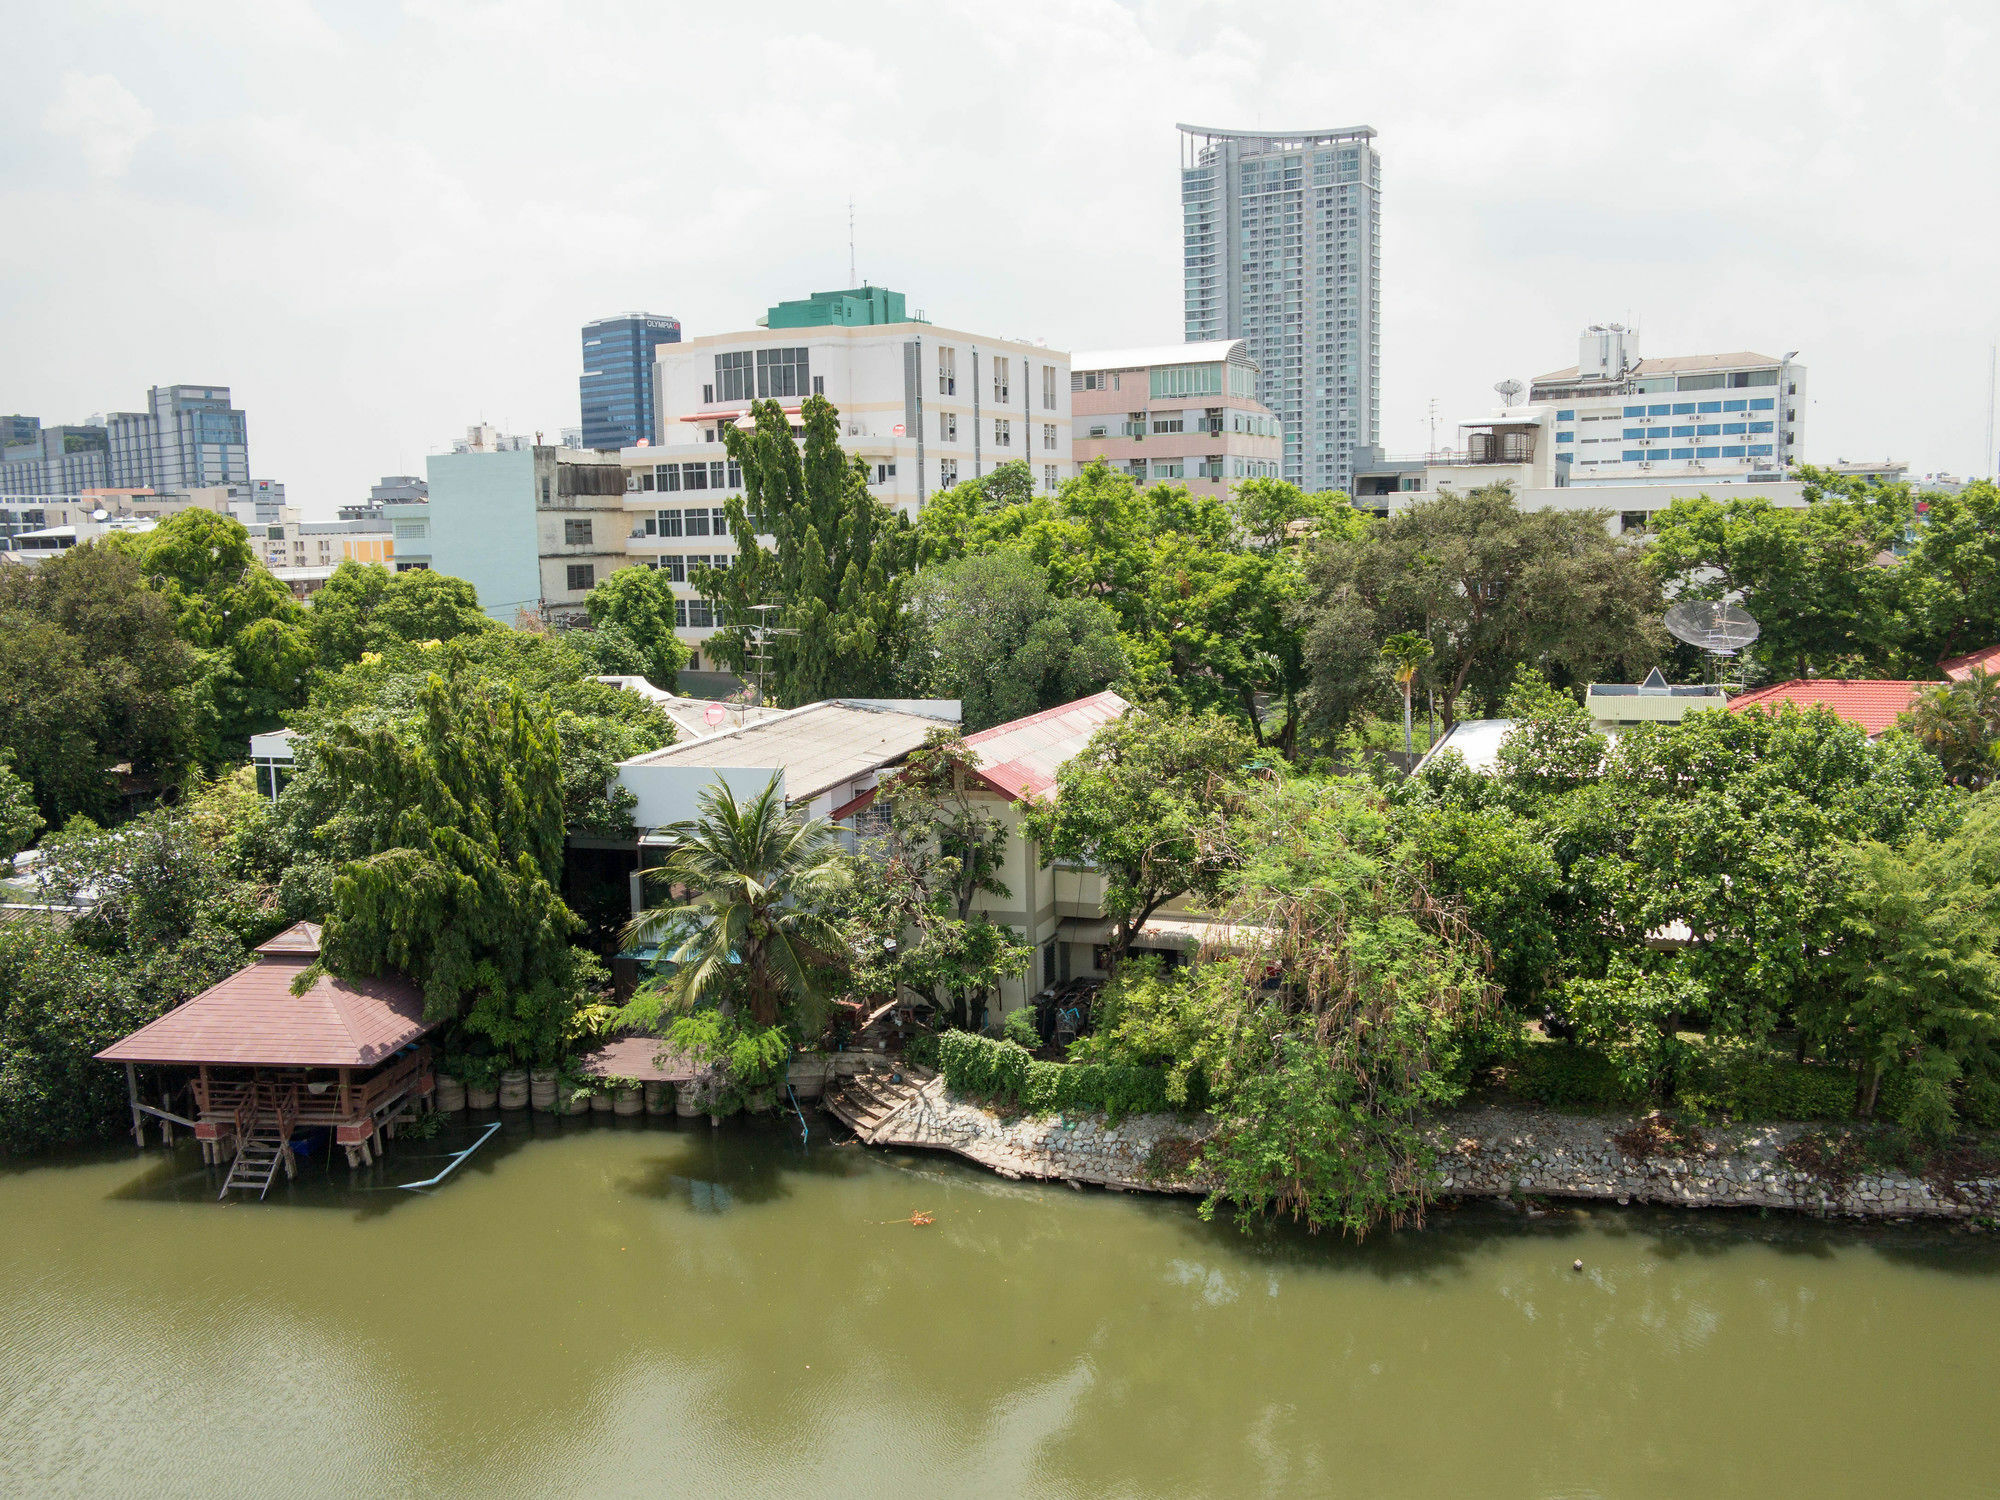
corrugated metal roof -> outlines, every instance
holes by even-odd
[[[728,704],[719,701],[681,696],[660,690],[642,676],[609,675],[596,677],[597,681],[623,688],[645,698],[663,710],[683,736],[690,738],[701,737],[776,717],[785,710],[762,705]],[[721,710],[719,715],[712,723],[709,716],[712,710]]]
[[[310,959],[306,952],[266,955],[96,1055],[101,1061],[307,1067],[372,1067],[433,1028],[423,1020],[423,996],[405,979],[388,977],[351,981],[324,975],[303,995],[294,996],[289,988]]]
[[[1862,727],[1871,739],[1893,727],[1898,715],[1909,708],[1919,688],[1932,685],[1923,681],[1810,679],[1789,681],[1737,696],[1726,705],[1731,713],[1759,709],[1776,714],[1788,703],[1803,709],[1822,703],[1839,718]]]
[[[633,759],[622,764],[783,770],[787,800],[797,804],[870,771],[895,763],[922,745],[930,732],[956,720],[863,704],[856,700],[836,700],[801,707],[738,729],[727,729]]]
[[[1967,680],[1976,669],[1991,673],[2000,673],[2000,644],[1940,662],[1940,669],[1946,678],[1955,681]]]
[[[978,773],[996,790],[1014,800],[1034,799],[1052,790],[1060,767],[1080,752],[1099,728],[1122,717],[1131,706],[1115,692],[1108,691],[976,733],[965,740],[975,754]]]

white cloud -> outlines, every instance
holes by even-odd
[[[678,315],[691,335],[745,326],[771,302],[846,281],[848,196],[855,198],[858,268],[941,321],[1087,349],[1177,339],[1182,276],[1176,123],[1284,128],[1373,124],[1384,161],[1383,439],[1392,452],[1422,448],[1431,397],[1446,424],[1491,405],[1493,382],[1570,364],[1583,324],[1633,314],[1650,353],[1802,348],[1811,370],[1808,457],[1896,455],[1927,469],[1982,466],[1986,352],[2000,325],[2000,187],[1979,166],[1996,154],[1995,26],[1973,8],[1831,0],[1802,10],[1683,0],[1672,18],[1575,0],[1512,8],[1404,0],[1274,0],[1254,10],[1211,0],[886,0],[831,9],[814,0],[719,6],[655,0],[229,0],[229,9],[144,0],[79,0],[28,9],[9,41],[51,69],[0,96],[0,219],[38,227],[1,240],[0,327],[0,407],[62,420],[137,404],[148,385],[180,380],[228,382],[249,412],[253,466],[323,514],[483,415],[527,431],[575,425],[580,323],[628,307]],[[85,183],[36,137],[36,123],[77,143],[96,178]]]
[[[42,124],[46,130],[75,139],[93,176],[115,177],[125,173],[138,146],[155,132],[153,112],[110,74],[87,74],[72,71],[62,74],[58,96],[43,115]]]

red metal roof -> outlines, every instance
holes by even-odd
[[[1787,703],[1803,709],[1822,703],[1839,718],[1862,727],[1871,739],[1893,727],[1898,715],[1909,708],[1918,690],[1932,684],[1923,681],[1802,679],[1781,683],[1732,698],[1727,706],[1732,713],[1757,709],[1777,714]]]
[[[1081,751],[1098,729],[1122,717],[1131,706],[1115,692],[1107,691],[968,736],[964,742],[974,752],[976,772],[992,789],[1014,800],[1032,800],[1052,790],[1059,768]]]
[[[1949,659],[1940,663],[1940,669],[1948,679],[1956,681],[1966,680],[1975,670],[1983,670],[1989,673],[2000,673],[2000,644],[1981,650]]]
[[[269,953],[96,1055],[102,1061],[288,1067],[373,1067],[438,1024],[424,1022],[422,995],[408,980],[390,977],[353,981],[323,975],[304,995],[293,996],[290,986],[318,950],[316,929],[310,950]],[[272,942],[296,937],[297,927]]]

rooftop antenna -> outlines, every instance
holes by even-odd
[[[856,268],[854,203],[850,194],[848,206],[849,230],[850,266],[848,284],[850,288],[858,286],[858,276]]]
[[[1429,457],[1435,458],[1437,453],[1436,434],[1436,429],[1438,418],[1438,403],[1436,397],[1431,397],[1428,404],[1429,438]]]
[[[765,706],[764,678],[770,659],[769,642],[771,638],[795,636],[800,633],[797,629],[777,627],[769,623],[769,612],[781,610],[783,606],[772,604],[761,604],[748,607],[757,620],[748,627],[748,636],[751,649],[749,655],[756,666],[756,700],[759,707]],[[739,707],[739,727],[743,721],[743,713]]]
[[[1526,387],[1517,379],[1509,378],[1495,384],[1494,389],[1502,397],[1504,406],[1510,408],[1518,399]]]
[[[1719,601],[1679,601],[1668,609],[1664,617],[1665,627],[1674,637],[1707,653],[1719,671],[1722,660],[1731,657],[1758,639],[1762,628],[1752,615],[1740,606]]]

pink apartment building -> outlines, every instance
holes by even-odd
[[[1256,399],[1259,368],[1243,339],[1165,345],[1153,348],[1075,354],[1071,359],[1073,456],[1078,469],[1099,457],[1132,474],[1138,483],[1179,482],[1195,493],[1224,497],[1240,479],[1282,474],[1283,440],[1280,418]]]

